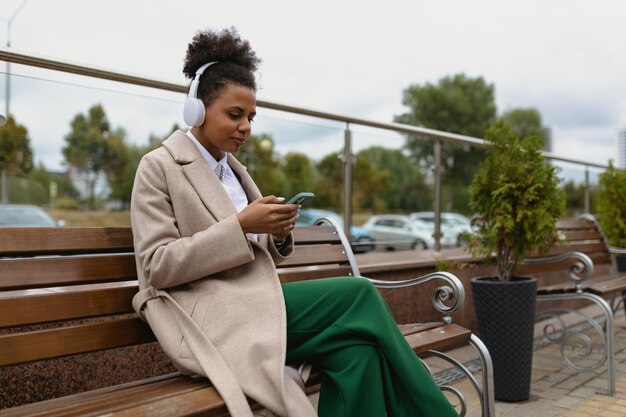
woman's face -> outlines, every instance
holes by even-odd
[[[220,161],[223,152],[236,153],[248,138],[251,131],[251,123],[256,113],[256,96],[254,90],[240,85],[228,84],[210,105],[206,107],[206,113],[204,123],[200,126],[192,128],[192,133],[216,160]]]

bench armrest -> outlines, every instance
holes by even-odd
[[[442,286],[436,288],[433,292],[431,298],[434,307],[443,314],[443,322],[447,324],[452,324],[451,313],[459,309],[463,306],[465,297],[465,292],[462,282],[454,275],[447,272],[436,272],[419,277],[406,280],[392,281],[379,280],[363,277],[371,282],[378,288],[399,288],[422,284],[434,280],[439,280],[444,281]],[[341,240],[345,252],[352,270],[353,276],[357,277],[361,276],[356,259],[353,253],[348,239],[339,224],[333,218],[320,218],[315,221],[315,226],[319,225],[328,224],[334,227]]]
[[[443,281],[443,285],[438,287],[432,292],[431,299],[434,307],[444,315],[443,320],[445,324],[452,324],[452,319],[449,314],[458,310],[463,306],[465,298],[465,292],[463,284],[455,275],[448,272],[435,272],[426,275],[406,280],[390,281],[373,279],[364,277],[374,284],[377,288],[399,288],[418,285],[434,280]]]
[[[610,253],[619,254],[626,254],[626,248],[622,248],[611,246],[608,247]]]
[[[538,265],[554,263],[565,261],[570,259],[574,259],[574,261],[569,267],[568,275],[574,282],[575,288],[578,293],[582,292],[582,284],[585,279],[589,279],[593,275],[594,269],[593,261],[586,254],[579,252],[570,252],[565,254],[538,258],[529,258],[523,260],[519,263],[527,265]]]

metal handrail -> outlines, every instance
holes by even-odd
[[[5,47],[0,47],[0,61],[2,61],[98,78],[180,93],[186,93],[188,89],[187,85],[102,68],[53,58]],[[474,146],[484,146],[484,140],[479,138],[431,129],[397,123],[387,123],[295,106],[262,100],[257,100],[257,106],[270,109],[352,124],[394,131],[400,133],[408,134],[438,139],[444,142]],[[607,169],[608,165],[559,156],[548,152],[543,152],[544,156],[549,159],[591,167]]]

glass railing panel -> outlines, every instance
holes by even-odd
[[[17,65],[11,65],[10,88],[10,117],[1,129],[4,146],[0,183],[1,211],[0,226],[43,226],[50,225],[38,209],[43,209],[56,223],[71,226],[129,226],[128,206],[135,169],[141,156],[167,136],[174,126],[181,125],[181,107],[185,96],[175,93]],[[6,101],[3,95],[0,112],[5,113]],[[76,139],[70,143],[67,138],[71,136]]]
[[[576,216],[585,213],[586,203],[591,214],[595,213],[597,201],[599,177],[603,170],[598,168],[590,167],[587,169],[580,165],[557,161],[550,162],[558,169],[558,175],[561,180],[561,188],[564,190],[566,202],[566,216]],[[589,183],[589,187],[587,191],[587,177]],[[584,201],[587,197],[589,202]]]

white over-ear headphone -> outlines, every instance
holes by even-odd
[[[183,118],[186,125],[191,126],[198,126],[203,124],[205,115],[205,107],[203,102],[197,96],[200,77],[206,69],[212,65],[217,63],[217,61],[202,65],[197,71],[191,83],[188,95],[184,103]]]

